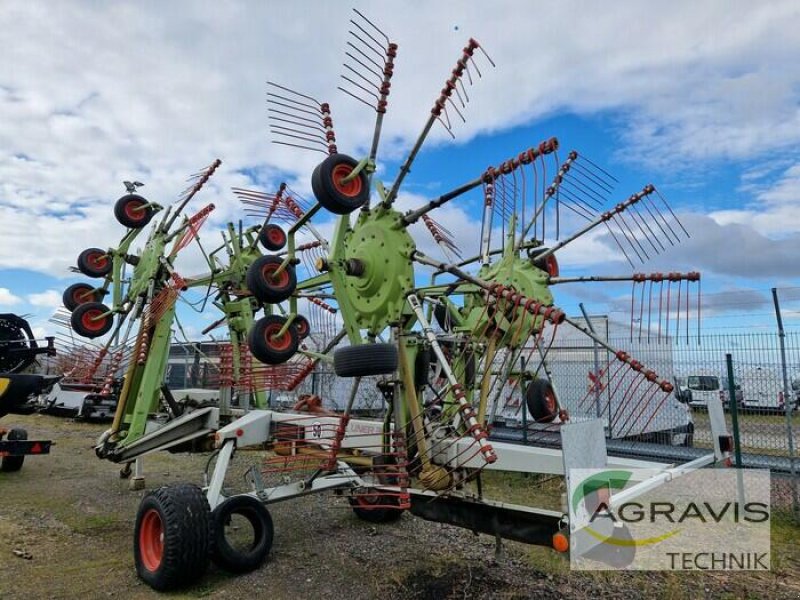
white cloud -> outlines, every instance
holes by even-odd
[[[280,177],[309,196],[309,174],[321,156],[269,144],[265,103],[267,78],[331,102],[340,150],[357,155],[369,146],[374,120],[371,112],[337,91],[351,12],[341,3],[225,3],[170,2],[52,4],[39,1],[6,1],[0,19],[6,42],[0,85],[0,268],[27,268],[66,278],[78,252],[89,246],[115,246],[124,232],[111,215],[123,178],[145,180],[144,195],[165,205],[179,195],[187,175],[219,156],[224,164],[188,212],[213,201],[217,207],[201,237],[214,248],[220,226],[241,216],[242,210],[228,190],[232,186],[273,188]],[[468,35],[482,42],[497,64],[469,89],[468,123],[455,126],[458,143],[560,112],[595,113],[602,110],[614,114],[626,157],[672,167],[709,159],[749,157],[800,143],[800,70],[795,59],[800,53],[800,12],[794,2],[676,2],[657,5],[636,2],[555,4],[544,9],[510,1],[494,3],[491,11],[479,3],[408,2],[398,5],[355,2],[400,45],[379,158],[402,155],[419,132]],[[787,235],[800,226],[795,205],[798,173],[789,168],[779,184],[758,191],[759,204],[716,211],[711,217],[721,226],[748,224],[736,234]],[[458,236],[466,255],[474,254],[481,225],[465,205],[455,201],[433,215]],[[561,262],[587,266],[620,262],[598,230],[563,250]],[[179,271],[188,275],[206,270],[197,251],[186,250]],[[413,234],[425,252],[437,252],[427,231]],[[434,143],[451,143],[438,125],[431,134]],[[399,204],[406,209],[422,198],[405,194]],[[763,242],[757,251],[770,251],[777,246]],[[536,132],[535,142],[552,132]]]
[[[13,294],[9,289],[4,287],[0,287],[0,306],[11,306],[16,305],[22,302],[21,298]]]
[[[774,173],[774,169],[763,168],[759,171],[744,174],[742,190],[752,195],[754,201],[746,206],[736,209],[714,211],[708,215],[721,225],[739,224],[751,227],[762,235],[781,238],[792,237],[800,228],[800,163],[794,163],[784,169],[778,174]],[[795,246],[794,250],[800,253],[800,246]]]
[[[34,293],[27,296],[28,303],[34,306],[45,308],[49,308],[54,310],[58,308],[62,305],[62,293],[52,289],[39,293]]]

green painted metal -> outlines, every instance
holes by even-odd
[[[119,446],[124,447],[132,443],[144,435],[148,418],[158,407],[161,386],[166,368],[172,332],[171,328],[175,313],[174,302],[148,333],[150,340],[144,365],[134,365],[137,371],[135,384],[131,387],[129,392],[134,399],[133,404],[126,404],[127,411],[123,422],[126,426],[119,435],[123,438]]]
[[[247,269],[261,254],[256,245],[256,227],[239,234],[233,224],[229,223],[223,236],[223,244],[207,256],[210,271],[207,275],[187,281],[187,287],[198,289],[217,287],[223,289],[215,303],[225,316],[232,346],[234,373],[239,374],[244,365],[241,349],[254,322],[258,305],[244,288]],[[148,417],[157,410],[161,387],[165,376],[175,316],[174,302],[160,317],[156,323],[145,324],[144,319],[140,325],[139,338],[146,335],[148,343],[137,341],[137,346],[145,349],[143,357],[135,357],[128,369],[119,402],[121,412],[118,429],[110,440],[120,450],[140,439],[145,434]],[[172,233],[156,228],[151,234],[133,270],[128,287],[123,295],[122,269],[131,245],[142,230],[132,230],[128,232],[117,249],[112,250],[114,268],[109,279],[114,290],[114,311],[120,312],[129,311],[136,299],[141,297],[149,303],[165,285],[169,276],[165,263],[170,267],[175,255],[165,256],[167,245],[181,230]],[[264,391],[252,392],[251,404],[259,409],[268,406]],[[228,260],[223,264],[219,256],[224,251]]]
[[[360,212],[355,223],[350,227],[348,217],[342,217],[338,225],[332,253],[328,261],[330,279],[351,343],[360,343],[362,339],[360,330],[366,330],[368,335],[374,337],[390,326],[399,323],[405,308],[407,294],[414,289],[414,270],[411,258],[416,246],[402,221],[402,214],[394,210],[380,206]]]
[[[496,327],[504,333],[501,344],[514,349],[528,340],[527,335],[515,335],[517,331],[528,332],[543,326],[543,318],[524,311],[514,311],[514,306],[506,300],[498,299],[489,311],[484,295],[470,295],[466,297],[463,312],[466,324],[476,337],[481,337]],[[477,275],[484,280],[511,288],[526,297],[546,306],[552,305],[553,297],[548,287],[548,274],[534,265],[530,259],[519,257],[509,253],[503,256],[500,261],[483,266]],[[511,320],[507,317],[508,313],[517,315]]]
[[[247,334],[254,322],[255,307],[253,299],[248,297],[235,300],[227,300],[223,302],[223,309],[226,315],[232,347],[234,376],[241,373],[244,365],[241,350],[242,345],[246,342]],[[266,395],[262,390],[253,393],[253,403],[256,408],[266,408]]]

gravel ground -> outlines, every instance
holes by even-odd
[[[565,558],[545,549],[506,542],[501,555],[495,558],[494,539],[445,525],[426,522],[406,514],[397,523],[377,526],[356,519],[345,501],[327,496],[316,496],[270,506],[276,532],[271,556],[263,567],[245,576],[232,576],[213,567],[194,587],[165,597],[190,598],[365,599],[370,598],[415,599],[470,598],[800,598],[800,551],[796,544],[798,529],[790,525],[773,525],[773,573],[570,573]],[[12,417],[3,420],[3,426],[25,426],[32,436],[56,441],[49,457],[29,457],[19,473],[0,473],[0,599],[78,598],[150,598],[161,597],[137,579],[133,565],[132,532],[136,509],[144,492],[129,491],[127,481],[119,479],[117,466],[95,459],[91,445],[105,426],[80,423],[39,415]],[[146,459],[147,487],[187,481],[199,482],[206,457],[162,454]],[[245,463],[256,457],[242,453],[238,460]]]

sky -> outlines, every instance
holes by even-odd
[[[478,40],[497,67],[478,56],[482,77],[467,89],[466,123],[453,123],[454,140],[437,124],[402,189],[398,205],[409,209],[479,175],[484,170],[554,135],[565,152],[574,148],[618,178],[610,206],[652,182],[668,200],[690,237],[636,271],[701,271],[704,331],[773,331],[775,324],[770,288],[778,288],[787,328],[800,326],[800,44],[800,5],[793,1],[620,2],[351,2],[71,1],[1,0],[0,127],[0,311],[28,315],[38,336],[53,330],[48,318],[59,306],[62,289],[85,278],[69,270],[84,247],[115,247],[124,232],[111,213],[127,179],[146,183],[140,192],[163,205],[176,201],[189,175],[219,157],[223,165],[191,206],[217,205],[200,238],[215,246],[224,223],[244,217],[231,189],[234,185],[273,193],[282,180],[310,199],[310,174],[323,155],[273,144],[267,121],[267,81],[276,81],[331,104],[340,151],[359,157],[367,154],[375,114],[338,90],[353,7],[362,11],[399,46],[379,154],[377,177],[390,183],[421,129],[443,84],[470,36]],[[558,253],[564,275],[630,274],[632,269],[607,237],[597,232]],[[556,288],[556,303],[575,315],[581,301],[589,312],[630,321],[630,286],[590,284]],[[480,196],[454,201],[433,215],[468,248],[475,248],[480,225]],[[216,315],[185,316],[190,338]],[[196,253],[187,252],[180,272],[192,274],[200,267]],[[418,227],[414,238],[426,252],[433,244]],[[320,214],[319,227],[330,232],[331,218]]]

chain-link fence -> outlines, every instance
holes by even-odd
[[[793,507],[797,513],[797,488],[800,469],[796,445],[800,428],[800,333],[794,332],[781,337],[777,332],[696,336],[690,339],[639,339],[634,335],[615,337],[611,328],[600,334],[613,346],[622,349],[675,386],[665,398],[654,389],[632,379],[616,384],[610,381],[610,373],[614,368],[615,356],[585,337],[562,336],[554,341],[547,354],[549,370],[561,404],[568,409],[573,419],[600,417],[606,422],[609,452],[641,458],[669,461],[686,461],[713,450],[713,442],[707,409],[710,399],[721,398],[730,432],[734,433],[733,412],[735,408],[742,464],[745,468],[770,468],[776,482],[773,492],[775,507]],[[524,403],[508,398],[508,405],[517,407],[515,412],[501,410],[499,414],[507,417],[498,424],[509,429],[527,426],[527,442],[540,443],[534,434],[537,424],[523,423],[520,406],[524,408]],[[731,378],[726,359],[728,354],[731,361]]]
[[[601,417],[606,423],[609,453],[668,462],[685,462],[713,450],[713,441],[707,410],[709,399],[722,399],[729,429],[733,433],[731,391],[733,387],[743,467],[771,469],[775,480],[775,505],[797,508],[795,500],[800,462],[795,460],[800,420],[800,332],[785,334],[783,354],[778,333],[704,335],[678,340],[664,337],[657,339],[622,334],[607,322],[594,321],[597,333],[613,347],[620,348],[674,386],[674,391],[666,394],[656,385],[643,384],[641,374],[626,369],[615,376],[615,356],[585,336],[559,335],[546,352],[547,374],[539,367],[527,367],[551,379],[561,406],[567,409],[573,420]],[[526,408],[525,381],[505,387],[496,408],[490,406],[495,432],[525,443],[559,444],[553,427],[532,423]],[[317,369],[293,392],[271,392],[268,399],[270,407],[291,409],[300,394],[316,393],[322,397],[325,409],[343,411],[353,392],[355,380],[338,378],[332,371]],[[202,386],[204,367],[197,353],[176,348],[171,356],[168,377],[171,387]],[[353,404],[355,414],[381,416],[386,406],[375,378],[364,378],[357,387]],[[731,355],[732,381],[729,376],[726,355]]]

